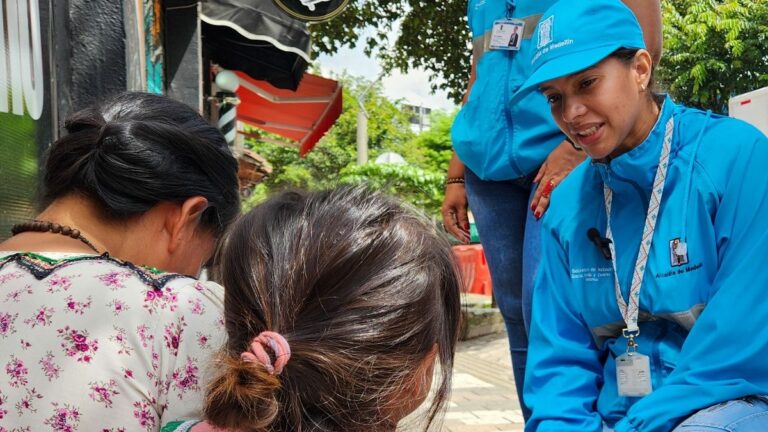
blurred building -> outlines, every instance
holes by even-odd
[[[403,110],[409,117],[409,124],[413,132],[420,133],[430,128],[431,125],[430,120],[432,109],[427,107],[405,104],[401,106]]]

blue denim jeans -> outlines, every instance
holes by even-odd
[[[682,422],[673,432],[763,432],[768,431],[768,399],[764,396],[752,396],[744,398],[725,402],[699,411]]]
[[[530,412],[524,403],[523,390],[528,343],[528,324],[530,320],[532,285],[540,255],[539,234],[540,224],[533,216],[529,206],[532,189],[531,181],[534,175],[512,181],[483,181],[467,168],[465,178],[468,200],[488,263],[491,275],[494,295],[506,325],[512,361],[513,373],[518,396],[525,420],[530,417]]]
[[[762,396],[751,396],[743,398],[727,401],[699,411],[690,416],[671,432],[763,432],[768,431],[768,397]],[[610,428],[604,426],[603,432],[614,432]]]

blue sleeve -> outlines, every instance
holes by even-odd
[[[571,285],[569,268],[564,249],[546,226],[542,230],[542,259],[534,287],[532,320],[524,392],[525,401],[532,410],[532,418],[526,424],[526,431],[575,431],[586,432],[602,430],[602,420],[596,409],[599,385],[602,381],[602,368],[599,358],[599,353],[588,327],[568,297]]]
[[[746,144],[738,148],[738,155],[732,165],[726,159],[710,170],[727,170],[721,198],[713,223],[718,243],[718,270],[713,282],[708,303],[686,339],[679,357],[677,366],[662,386],[636,403],[629,411],[627,417],[617,424],[616,431],[669,431],[694,412],[720,402],[734,399],[753,394],[766,394],[768,390],[768,304],[765,297],[768,290],[768,182],[765,178],[765,168],[768,164],[768,139],[755,130],[737,126],[731,136],[733,140],[740,136]],[[704,216],[699,223],[712,223],[709,217]],[[728,145],[728,140],[721,140],[716,146]]]

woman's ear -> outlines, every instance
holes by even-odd
[[[653,61],[649,52],[645,49],[641,49],[636,52],[633,64],[636,82],[640,91],[644,91],[651,85],[650,81],[652,77],[653,67]]]
[[[177,211],[168,214],[166,221],[166,229],[170,236],[168,247],[168,252],[172,254],[182,245],[194,235],[203,212],[208,208],[208,201],[205,197],[199,196],[195,196],[187,199],[179,206]]]

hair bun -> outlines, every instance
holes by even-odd
[[[64,128],[71,134],[77,133],[86,130],[100,130],[105,126],[106,122],[100,112],[92,107],[78,111],[75,113],[65,121]]]
[[[235,357],[223,353],[218,362],[220,372],[212,381],[208,387],[204,412],[206,419],[214,426],[225,429],[238,429],[244,424],[248,424],[251,431],[267,431],[277,416],[278,412],[278,405],[276,393],[281,386],[277,377],[270,374],[262,364],[244,361],[239,356]]]

